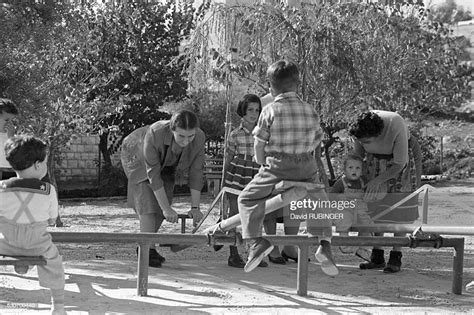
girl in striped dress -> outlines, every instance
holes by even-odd
[[[246,94],[239,103],[237,109],[237,114],[242,118],[239,126],[232,131],[228,139],[227,148],[226,165],[224,165],[225,174],[225,186],[242,191],[258,172],[260,165],[254,161],[254,138],[251,132],[255,126],[261,111],[262,107],[260,98],[256,95],[252,94]],[[232,267],[243,268],[245,263],[240,256],[236,246],[230,246],[230,255],[228,261],[228,265]],[[237,195],[228,194],[229,206],[228,217],[238,214]],[[276,216],[267,217],[264,225],[266,231],[269,226],[276,226]],[[259,267],[266,267],[267,263],[262,261]]]
[[[237,109],[237,114],[242,117],[240,125],[232,131],[229,137],[227,145],[227,156],[225,168],[226,172],[225,181],[225,186],[239,190],[243,190],[258,172],[260,165],[253,160],[254,152],[254,138],[251,132],[255,126],[262,108],[259,97],[253,94],[246,94],[239,103]],[[232,215],[238,213],[237,207],[229,211],[236,210]],[[235,203],[238,197],[234,195]]]

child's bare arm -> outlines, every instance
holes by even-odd
[[[231,162],[237,151],[237,142],[235,138],[236,136],[234,132],[233,131],[230,135],[227,143],[225,152],[226,154],[224,161],[225,164],[223,165],[224,169],[224,175],[230,168]]]
[[[52,184],[51,186],[51,196],[52,196],[50,205],[49,210],[49,214],[48,225],[52,226],[56,224],[56,220],[59,214],[59,204],[58,202],[56,190],[54,186]]]
[[[49,218],[47,221],[48,225],[50,226],[54,226],[56,223],[56,219],[58,218],[54,217],[56,218]]]
[[[254,144],[255,158],[257,163],[260,164],[265,164],[265,151],[264,151],[266,144],[264,141],[257,138],[255,138]]]

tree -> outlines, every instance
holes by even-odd
[[[86,58],[89,67],[96,67],[103,75],[102,84],[94,84],[88,94],[87,101],[100,101],[110,98],[115,102],[114,110],[99,118],[97,122],[100,127],[100,149],[107,165],[110,166],[110,148],[107,144],[107,137],[111,129],[119,130],[124,137],[135,129],[161,119],[169,118],[169,114],[161,112],[159,108],[167,101],[180,101],[186,96],[187,83],[182,76],[182,64],[173,60],[179,53],[179,46],[192,29],[195,11],[190,3],[168,1],[160,4],[120,4],[112,8],[105,7],[98,15],[90,12],[84,16],[94,37],[88,48],[90,52]]]
[[[210,12],[197,28],[187,50],[190,82],[206,82],[208,86],[223,85],[229,80],[234,85],[241,84],[266,94],[265,71],[269,64],[281,58],[293,59],[298,63],[301,71],[301,95],[321,113],[323,128],[326,134],[324,149],[331,177],[335,177],[331,164],[331,146],[338,141],[337,133],[345,128],[355,115],[369,108],[397,111],[409,119],[422,120],[424,116],[437,111],[448,111],[460,105],[469,96],[468,79],[464,74],[467,68],[458,63],[460,49],[456,41],[449,37],[449,30],[438,23],[427,20],[424,8],[419,5],[401,5],[381,6],[377,4],[345,3],[341,4],[302,4],[300,8],[281,5],[264,5],[237,6],[214,5]],[[217,38],[213,46],[209,38]]]
[[[85,94],[84,86],[88,79],[94,75],[92,69],[72,81],[68,79],[75,69],[67,68],[64,61],[71,57],[71,53],[74,49],[77,37],[72,36],[77,32],[81,35],[81,28],[76,28],[69,32],[63,26],[70,20],[61,18],[62,6],[54,7],[47,5],[28,3],[16,3],[12,5],[3,6],[0,12],[2,23],[2,30],[0,34],[0,62],[1,94],[12,99],[19,105],[21,116],[19,127],[20,131],[32,133],[42,138],[47,142],[49,154],[48,163],[48,171],[49,179],[53,185],[57,186],[55,174],[55,166],[61,159],[62,150],[68,143],[74,133],[87,131],[93,118],[97,115],[98,108],[92,104],[86,104],[82,100]],[[58,216],[57,225],[62,225],[61,221]]]
[[[22,130],[36,134],[47,141],[50,154],[48,165],[50,180],[56,186],[55,165],[60,162],[63,151],[75,134],[102,131],[100,148],[109,167],[111,148],[107,144],[107,134],[112,128],[119,129],[125,135],[137,127],[171,116],[158,110],[165,101],[182,99],[186,95],[187,83],[181,76],[183,64],[173,58],[179,54],[180,43],[188,34],[193,25],[195,11],[188,1],[170,1],[153,4],[123,4],[112,6],[90,3],[70,5],[49,1],[45,4],[29,2],[16,2],[0,6],[0,17],[2,24],[0,31],[0,95],[13,99],[19,106],[21,113],[20,125]]]
[[[2,11],[1,52],[1,94],[17,101],[23,114],[22,127],[48,140],[50,144],[52,181],[55,181],[53,169],[56,152],[60,153],[74,134],[101,130],[101,149],[106,161],[110,163],[110,154],[106,139],[110,128],[116,128],[126,135],[136,128],[163,118],[169,118],[169,114],[160,112],[159,107],[166,101],[183,99],[186,95],[187,83],[181,75],[183,65],[173,58],[178,55],[181,42],[189,33],[193,26],[195,10],[189,2],[170,1],[154,4],[120,4],[116,6],[103,6],[88,3],[83,5],[73,6],[52,3],[48,5],[21,3],[4,6]]]
[[[5,27],[1,33],[1,52],[2,58],[0,64],[2,83],[1,94],[14,100],[19,106],[21,113],[21,120],[20,129],[37,135],[47,141],[49,152],[48,169],[51,182],[56,185],[54,170],[55,164],[61,157],[61,150],[70,140],[72,135],[77,132],[87,131],[93,118],[98,111],[98,107],[82,101],[85,91],[84,86],[88,79],[94,75],[92,69],[83,72],[83,76],[73,80],[69,79],[74,70],[66,66],[65,60],[72,57],[71,53],[76,45],[77,37],[72,35],[76,32],[82,34],[81,29],[75,28],[69,31],[62,27],[60,14],[64,8],[59,6],[52,11],[51,7],[36,4],[20,3],[6,7],[1,12]]]

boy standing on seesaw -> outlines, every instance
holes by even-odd
[[[46,144],[37,138],[30,136],[14,136],[6,141],[4,149],[6,158],[18,176],[0,182],[0,198],[1,202],[0,213],[0,254],[12,256],[43,256],[48,264],[37,266],[40,287],[50,288],[51,292],[52,304],[51,308],[52,314],[65,314],[64,305],[64,287],[65,283],[62,259],[47,230],[47,225],[54,225],[58,214],[58,200],[54,186],[40,180],[47,174],[47,155]],[[20,274],[25,274],[28,270],[28,266],[15,266],[15,271]]]
[[[299,71],[296,64],[292,62],[281,60],[271,65],[267,71],[267,75],[270,85],[271,94],[275,97],[274,101],[263,108],[253,133],[255,140],[254,146],[256,162],[262,165],[258,173],[242,192],[238,199],[239,208],[242,224],[242,235],[249,246],[249,255],[244,271],[249,272],[256,268],[262,259],[272,251],[273,246],[269,241],[262,237],[262,226],[265,213],[265,200],[269,198],[274,190],[276,184],[283,180],[310,182],[317,182],[317,165],[312,153],[320,144],[323,134],[321,129],[318,115],[311,105],[303,101],[297,94],[299,82]],[[309,237],[316,236],[320,239],[320,245],[315,255],[325,273],[332,276],[337,275],[338,271],[332,256],[330,243],[332,234],[331,229],[331,219],[323,220],[307,220]]]

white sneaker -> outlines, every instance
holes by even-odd
[[[249,272],[255,269],[261,262],[263,258],[267,256],[273,250],[274,246],[267,240],[261,237],[259,237],[252,242],[249,247],[248,258],[247,262],[244,268],[244,272]]]
[[[316,261],[317,259],[321,264],[321,268],[324,273],[330,276],[334,276],[338,275],[338,270],[336,265],[332,256],[330,243],[326,241],[321,241],[321,245],[318,248],[315,254]]]

